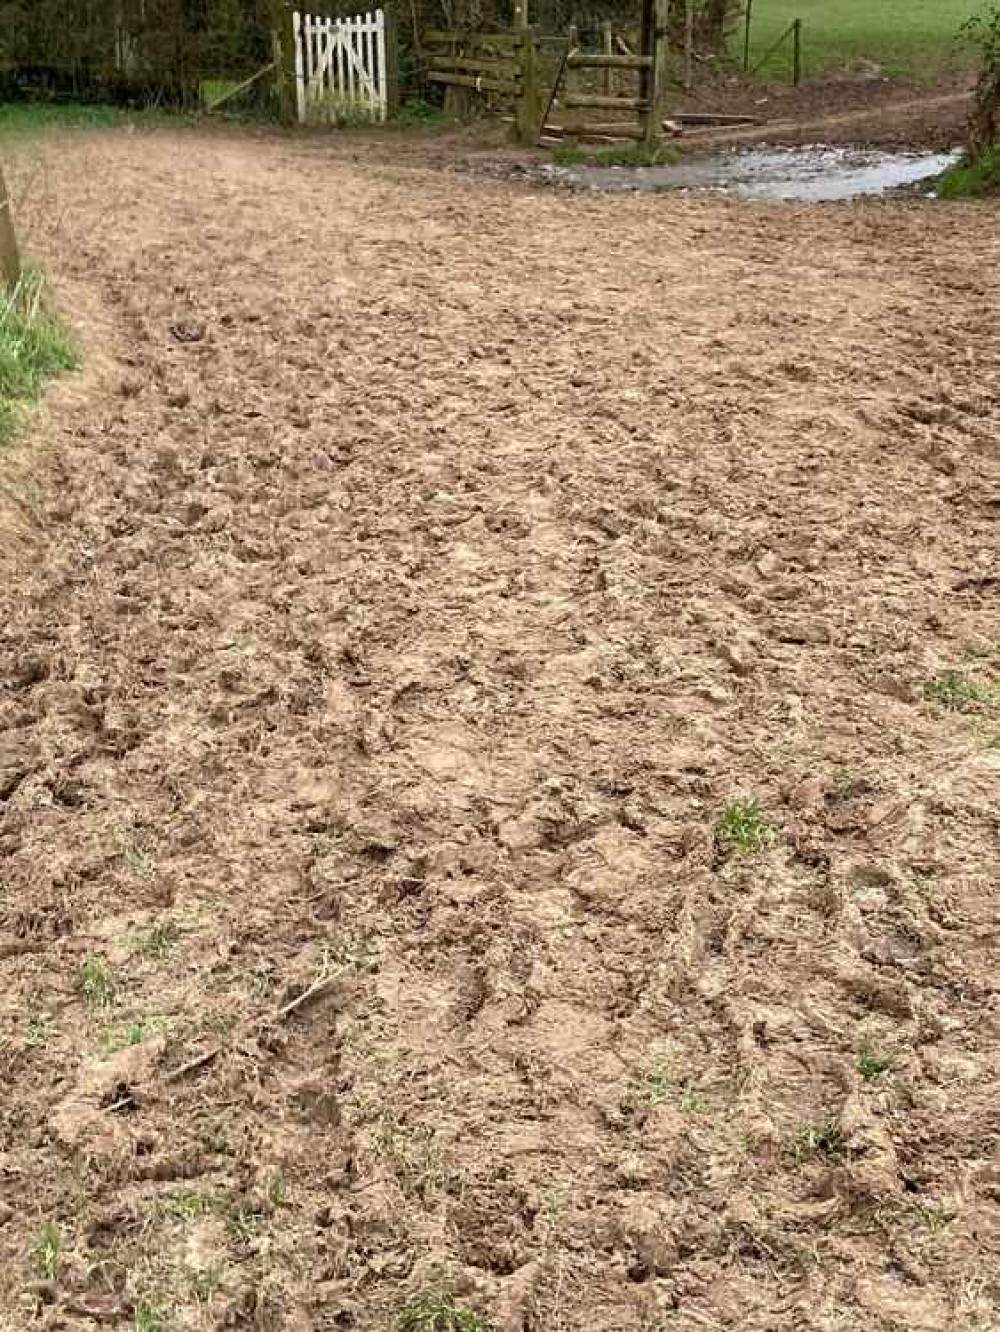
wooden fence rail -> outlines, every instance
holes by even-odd
[[[640,70],[653,67],[651,56],[633,55],[593,54],[577,52],[570,55],[567,62],[570,68],[581,69],[603,68],[609,70]]]

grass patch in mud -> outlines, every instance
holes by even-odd
[[[32,1249],[32,1263],[41,1280],[53,1281],[57,1278],[62,1244],[62,1233],[58,1224],[51,1221],[45,1224],[37,1237]]]
[[[938,179],[936,191],[939,198],[950,199],[985,197],[1000,195],[1000,147],[995,147],[977,157],[964,157],[946,170]]]
[[[153,1302],[143,1300],[136,1305],[134,1313],[134,1332],[165,1332],[168,1326],[167,1313],[162,1307]]]
[[[600,148],[585,145],[568,140],[552,149],[552,161],[556,166],[614,167],[637,168],[670,165],[681,160],[682,155],[676,148],[665,144],[651,151],[640,144],[616,145]]]
[[[44,278],[39,270],[28,266],[14,290],[0,295],[0,447],[11,441],[27,410],[39,398],[44,382],[51,376],[76,368],[78,358],[70,338],[59,321],[46,306]]]
[[[923,692],[925,700],[945,710],[960,712],[975,708],[987,707],[997,702],[1000,695],[996,686],[983,683],[958,670],[949,668],[925,683]]]
[[[857,1059],[857,1068],[860,1075],[865,1081],[872,1082],[879,1080],[882,1076],[892,1071],[894,1067],[892,1057],[866,1049],[859,1053]]]
[[[456,1303],[450,1294],[427,1293],[419,1297],[403,1309],[395,1322],[395,1332],[492,1332],[491,1325],[473,1311]]]
[[[736,798],[727,802],[715,828],[715,841],[719,858],[727,860],[730,856],[755,854],[772,845],[777,837],[777,830],[764,816],[756,798]]]
[[[90,1010],[110,1007],[114,1000],[115,989],[113,977],[110,967],[98,958],[89,955],[84,961],[81,973],[81,987],[86,1005]]]

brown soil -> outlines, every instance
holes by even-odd
[[[998,951],[1000,372],[995,228],[983,209],[904,202],[785,208],[669,198],[545,195],[408,161],[405,138],[353,161],[359,141],[158,132],[50,142],[29,199],[28,242],[56,275],[97,371],[38,421],[31,537],[8,538],[0,558],[0,822],[3,1078],[0,1327],[388,1330],[412,1298],[443,1287],[503,1332],[992,1328],[1000,1319],[1000,989]],[[776,834],[761,850],[740,855],[715,833],[728,800],[754,796]],[[925,686],[951,669],[969,688],[927,700]],[[57,1264],[38,1249],[56,1225],[62,1240]]]
[[[683,139],[683,148],[692,149],[703,142],[758,137],[777,143],[813,142],[862,144],[915,149],[950,148],[964,141],[972,79],[966,74],[932,86],[896,80],[843,75],[805,81],[799,88],[779,84],[767,86],[735,80],[709,84],[678,105],[678,110],[739,112],[760,118],[760,128],[711,134],[689,133]]]

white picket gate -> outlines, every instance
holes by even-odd
[[[293,13],[298,120],[303,124],[316,120],[333,122],[361,118],[385,121],[388,105],[385,13],[378,11],[348,18],[328,18]]]

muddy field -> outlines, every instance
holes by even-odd
[[[999,265],[993,212],[917,201],[799,208],[678,199],[570,197],[429,166],[399,138],[366,165],[362,148],[265,136],[155,132],[54,140],[14,162],[30,246],[46,262],[88,354],[85,375],[57,389],[5,480],[0,630],[0,948],[3,954],[0,1326],[6,1329],[208,1329],[508,1332],[936,1332],[1000,1328],[1000,987],[996,898],[1000,870]],[[430,1300],[449,1296],[466,1321],[429,1322]]]

